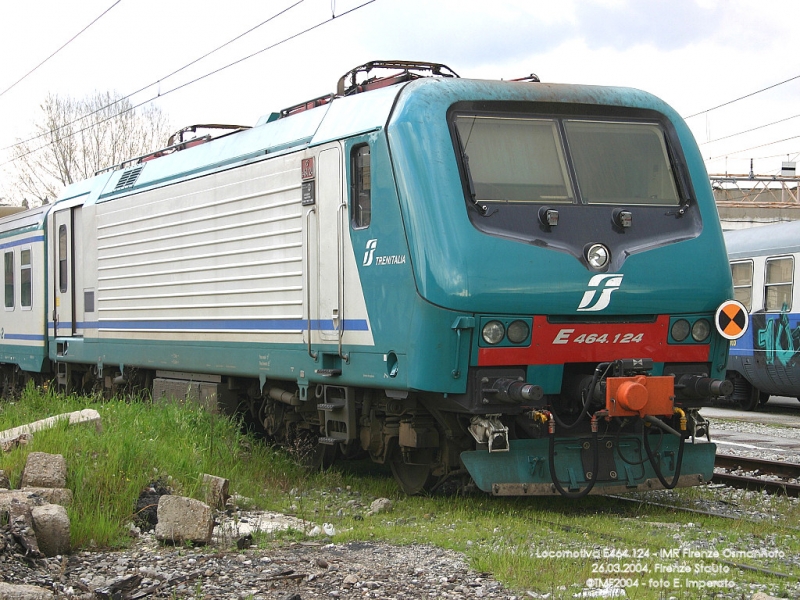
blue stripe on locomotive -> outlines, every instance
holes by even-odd
[[[289,331],[304,330],[308,328],[310,322],[305,319],[198,319],[193,320],[156,320],[122,321],[107,320],[102,322],[96,321],[84,321],[73,324],[78,329],[89,330],[110,329],[128,331],[177,331],[236,332],[269,331]],[[344,331],[368,331],[368,326],[364,319],[343,319],[341,326]],[[335,329],[332,320],[311,320],[310,325],[312,331],[329,330]],[[51,331],[54,327],[52,320],[48,325]]]

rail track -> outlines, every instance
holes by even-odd
[[[773,461],[717,454],[715,461],[715,470],[712,481],[739,488],[766,490],[770,493],[783,494],[794,497],[800,496],[800,464],[781,461]]]

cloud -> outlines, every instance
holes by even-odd
[[[473,65],[478,67],[495,62],[500,57],[509,62],[552,51],[566,43],[581,40],[590,50],[607,48],[622,51],[646,45],[665,51],[680,49],[713,38],[725,39],[725,26],[740,30],[745,7],[711,0],[563,0],[559,2],[508,0],[495,3],[489,10],[486,3],[475,0],[439,0],[435,1],[407,0],[403,2],[377,3],[372,9],[380,18],[381,28],[360,29],[355,37],[362,46],[395,58],[405,58],[409,47],[424,49],[427,60],[447,63],[458,72],[458,65]],[[742,41],[732,38],[727,41],[732,44]]]
[[[578,12],[578,34],[584,38],[590,48],[609,47],[622,51],[645,43],[666,51],[678,49],[716,35],[716,29],[724,20],[726,7],[719,5],[702,5],[693,0],[666,0],[646,1],[629,0],[625,2],[583,2]]]
[[[559,45],[567,37],[579,35],[573,23],[569,2],[558,9],[552,7],[550,2],[536,2],[506,1],[494,6],[488,15],[486,2],[446,0],[409,0],[376,5],[375,10],[380,16],[381,27],[358,31],[358,40],[361,46],[387,58],[421,59],[446,63],[459,73],[459,65],[479,66],[496,62],[498,55],[508,62],[546,51]],[[407,56],[409,48],[417,48],[426,55],[413,57]]]

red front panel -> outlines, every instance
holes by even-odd
[[[593,363],[610,361],[622,358],[650,358],[655,362],[705,362],[709,360],[709,344],[668,344],[669,315],[662,315],[653,323],[613,323],[609,324],[551,323],[543,316],[534,317],[531,346],[525,347],[505,347],[479,348],[478,366],[535,365],[587,362]]]

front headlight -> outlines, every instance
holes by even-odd
[[[495,345],[499,343],[503,340],[505,333],[505,329],[503,325],[500,321],[493,320],[486,323],[482,329],[482,336],[484,340],[487,343],[491,345]]]
[[[694,324],[691,331],[692,337],[696,342],[702,342],[706,340],[709,336],[711,331],[709,322],[704,319],[698,319]]]
[[[528,324],[524,321],[520,320],[516,320],[508,325],[507,337],[511,343],[518,344],[523,342],[527,339],[530,330]]]
[[[684,319],[679,319],[673,323],[671,330],[671,334],[673,339],[677,342],[683,342],[688,336],[690,332],[690,325],[688,321]]]
[[[591,267],[598,270],[607,266],[610,259],[610,252],[606,246],[598,243],[590,246],[586,252],[586,260]]]

